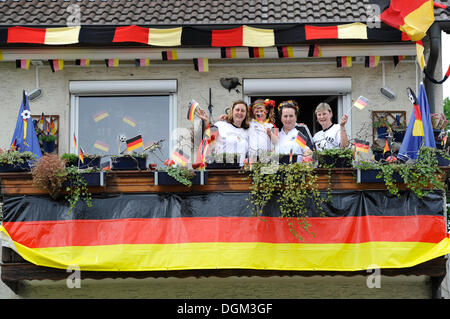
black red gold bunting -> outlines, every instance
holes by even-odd
[[[437,80],[429,74],[429,72],[426,67],[424,70],[424,73],[428,80],[429,79],[432,83],[437,84],[443,84],[450,76],[450,64],[447,70],[447,71],[442,80]]]
[[[83,26],[73,31],[70,35],[70,39],[66,36],[68,28],[60,28],[61,34],[56,42],[52,42],[57,36],[48,41],[45,35],[47,29],[59,29],[57,28],[33,28],[12,26],[14,27],[0,27],[0,45],[5,45],[18,43],[25,44],[112,44],[118,42],[141,43],[152,45],[158,45],[158,41],[154,44],[149,42],[147,38],[149,28],[133,26],[117,27],[103,27]],[[265,29],[251,28],[252,32],[264,34],[269,30],[273,33],[268,36],[273,38],[269,46],[280,46],[298,44],[303,44],[310,39],[342,39],[340,32],[353,24],[341,24],[333,26],[321,27],[300,24],[287,28],[283,27],[271,29]],[[226,47],[241,46],[246,46],[245,34],[242,30],[243,26],[226,30],[217,30],[211,29],[207,30],[186,26],[174,36],[179,39],[173,39],[173,45],[193,45]],[[368,28],[363,26],[367,37],[355,35],[354,39],[359,39],[375,41],[395,42],[404,40],[401,31],[393,28]],[[258,42],[261,47],[267,46],[267,36],[251,40],[255,48]],[[224,41],[218,32],[225,33],[225,37],[231,37],[229,41]],[[57,35],[57,31],[53,30],[53,35]],[[168,46],[164,42],[160,44]],[[220,38],[215,38],[217,34]]]

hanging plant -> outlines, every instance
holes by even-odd
[[[83,199],[88,207],[92,207],[92,198],[91,194],[88,189],[88,186],[86,180],[83,176],[81,171],[75,166],[70,166],[65,168],[67,180],[67,185],[65,189],[67,193],[65,197],[69,204],[69,210],[66,214],[70,214],[77,203],[81,199]]]
[[[313,166],[306,163],[296,163],[288,165],[280,165],[277,171],[271,174],[264,174],[270,164],[254,163],[250,172],[250,177],[252,181],[250,188],[250,202],[253,213],[257,216],[262,216],[264,207],[272,200],[276,200],[279,206],[280,212],[280,217],[285,218],[289,226],[290,231],[298,240],[303,240],[302,231],[309,232],[308,211],[312,206],[308,205],[312,199],[317,209],[322,216],[323,212],[322,204],[327,200],[322,198],[321,194],[318,188],[318,176],[315,172]]]

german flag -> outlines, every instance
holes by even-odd
[[[294,57],[293,49],[292,46],[279,46],[277,47],[278,57],[281,58],[290,58]]]
[[[73,44],[78,43],[78,41],[80,30],[80,26],[70,27],[46,28],[33,28],[17,26],[8,28],[7,43],[29,43],[51,45],[60,45]]]
[[[173,153],[171,157],[174,161],[183,166],[186,166],[189,160],[189,156],[188,154],[184,154],[182,150],[180,149],[176,149]]]
[[[81,147],[80,146],[79,153],[79,157],[80,161],[84,164],[84,153]]]
[[[63,70],[64,66],[64,61],[60,59],[54,59],[52,60],[48,60],[50,66],[53,73],[58,71]]]
[[[80,66],[90,66],[90,59],[76,59],[75,64],[75,65]]]
[[[380,56],[366,56],[365,59],[365,67],[368,68],[373,68],[378,66],[380,61]]]
[[[343,68],[352,67],[352,57],[350,56],[343,56],[339,57],[336,57],[337,67],[339,68]]]
[[[433,0],[410,0],[406,1],[402,0],[391,0],[387,9],[382,12],[380,16],[381,21],[394,28],[398,29],[407,34],[412,41],[416,41],[420,40],[425,36],[427,31],[434,21],[434,13]],[[379,5],[379,2],[385,2],[387,1],[373,0],[371,1]]]
[[[209,65],[208,58],[194,58],[193,61],[194,65],[194,69],[199,72],[209,72]]]
[[[296,139],[296,143],[300,146],[301,146],[302,149],[305,149],[306,145],[306,137],[299,131],[297,136]]]
[[[187,119],[192,122],[194,121],[194,118],[195,112],[199,104],[197,101],[193,100],[190,101],[188,108]]]
[[[141,67],[150,66],[150,59],[148,58],[143,58],[139,59],[135,59],[135,63],[136,67]]]
[[[28,59],[22,59],[20,60],[16,60],[16,68],[18,68],[28,70],[30,65],[30,61],[32,60]]]
[[[130,139],[126,140],[127,148],[128,152],[131,152],[135,150],[140,147],[143,147],[143,142],[141,134]]]
[[[388,137],[385,142],[385,145],[383,150],[383,154],[385,154],[385,153],[390,151],[390,145]]]
[[[162,60],[164,61],[171,60],[178,60],[178,55],[176,50],[171,50],[167,51],[163,51],[161,52],[162,56]]]
[[[236,48],[234,47],[222,47],[221,50],[221,58],[236,58]]]
[[[249,58],[264,58],[264,48],[262,47],[249,47],[248,50],[249,54]]]
[[[415,136],[424,136],[424,131],[423,127],[422,116],[419,105],[418,104],[414,104],[414,115],[415,119],[413,129],[412,135]]]
[[[119,65],[119,59],[117,58],[108,58],[110,59],[105,59],[105,65],[108,67],[118,67]]]
[[[364,270],[374,264],[381,268],[404,268],[416,265],[450,253],[450,239],[447,234],[441,194],[432,193],[419,200],[408,191],[401,192],[398,197],[385,202],[386,191],[357,191],[353,192],[331,192],[338,199],[329,202],[326,217],[308,217],[309,231],[301,231],[303,242],[292,236],[287,220],[279,216],[279,212],[275,208],[262,217],[253,216],[247,204],[248,192],[192,194],[167,193],[161,194],[124,194],[120,196],[104,198],[93,196],[91,207],[76,208],[67,216],[67,204],[53,201],[47,197],[30,196],[20,197],[5,197],[3,208],[4,218],[0,230],[18,254],[31,263],[41,266],[63,269],[76,263],[82,271],[139,271],[209,269],[238,269],[345,271]],[[340,206],[343,202],[350,204],[344,208]]]
[[[332,26],[315,26],[305,25],[305,34],[306,40],[325,39],[367,39],[367,28],[365,24],[359,23],[350,23],[352,24],[347,24]]]
[[[321,57],[322,55],[322,53],[320,45],[315,44],[311,44],[309,47],[308,53],[308,57]]]
[[[358,152],[368,153],[369,151],[369,142],[363,140],[355,139],[355,151]]]

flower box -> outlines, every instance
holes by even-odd
[[[323,167],[342,168],[351,168],[352,166],[352,160],[351,158],[335,156],[328,155],[324,154],[320,154],[318,157],[319,167]]]
[[[290,155],[280,155],[279,158],[279,164],[285,164],[296,163],[297,161],[297,154],[293,154],[292,158],[292,162],[289,161]]]
[[[384,177],[378,178],[377,179],[377,175],[382,171],[378,169],[357,169],[357,183],[383,183],[385,182],[383,178]],[[395,172],[393,174],[393,178],[395,182],[403,183],[404,182],[402,177],[401,177],[399,173]]]
[[[0,164],[0,172],[27,172],[31,170],[30,166],[27,161],[26,163],[5,164]]]
[[[85,173],[81,172],[82,177],[86,180],[87,186],[106,186],[106,172],[93,172]],[[70,187],[71,185],[70,181],[66,180],[62,185],[64,187]]]
[[[139,158],[127,156],[122,156],[124,157],[118,157],[112,158],[111,164],[111,169],[114,170],[146,170],[146,158]]]
[[[164,171],[155,171],[154,174],[154,185],[182,185],[181,183]],[[195,175],[192,179],[191,181],[193,185],[203,185],[207,183],[208,176],[208,172],[203,170],[201,171],[194,171]]]

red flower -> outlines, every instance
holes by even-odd
[[[163,164],[166,166],[170,166],[169,167],[175,164],[175,163],[172,159],[168,159],[166,160],[165,160]]]

